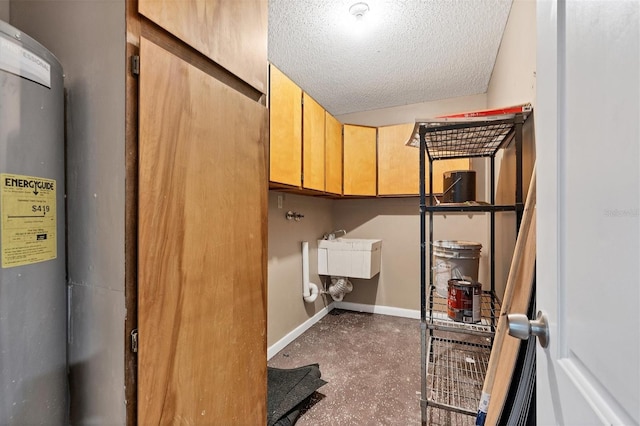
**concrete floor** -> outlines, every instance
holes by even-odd
[[[419,393],[420,389],[420,320],[347,311],[335,309],[267,362],[270,367],[291,368],[313,363],[319,364],[323,379],[329,382],[315,393],[307,411],[303,413],[296,424],[300,426],[347,425],[420,425]]]
[[[326,316],[267,362],[270,367],[293,368],[318,362],[324,380],[328,382],[315,393],[296,424],[300,426],[379,426],[408,426],[421,424],[420,403],[420,320],[334,309]],[[475,408],[483,382],[482,376],[476,382],[444,380],[449,375],[446,371],[443,377],[431,376],[427,383],[431,393],[436,389],[461,394],[474,387],[478,397],[471,401],[468,408]],[[428,426],[473,426],[476,417],[428,407]],[[444,339],[462,339],[473,344],[487,344],[487,339],[448,333],[436,333]],[[455,347],[444,347],[446,356],[451,357],[455,352]],[[464,371],[469,369],[469,353],[465,351]]]

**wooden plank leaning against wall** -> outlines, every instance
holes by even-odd
[[[189,422],[265,424],[266,420],[266,304],[267,115],[264,96],[266,89],[266,0],[235,2],[208,0],[204,9],[199,9],[195,1],[127,0],[127,56],[139,55],[142,43],[141,76],[135,76],[127,69],[127,100],[126,270],[125,375],[128,425]],[[139,327],[139,353],[130,353],[130,332]]]

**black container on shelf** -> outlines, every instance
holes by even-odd
[[[446,171],[443,175],[443,184],[444,192],[442,198],[442,203],[463,203],[467,201],[475,201],[476,197],[476,172],[472,170],[455,170],[453,171]]]

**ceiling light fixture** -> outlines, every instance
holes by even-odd
[[[359,20],[361,20],[364,16],[370,9],[368,4],[364,2],[359,2],[354,4],[349,8],[349,12]]]

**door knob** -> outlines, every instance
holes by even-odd
[[[523,314],[508,314],[507,318],[509,335],[524,340],[528,340],[531,335],[538,337],[540,345],[544,348],[548,347],[549,339],[549,330],[546,316],[542,311],[538,311],[536,320],[529,320],[527,316]]]

